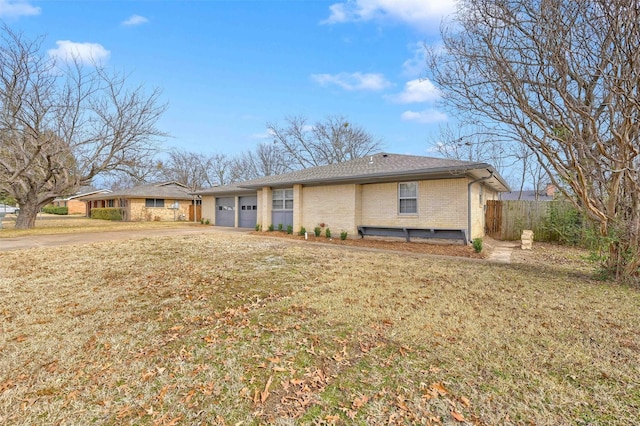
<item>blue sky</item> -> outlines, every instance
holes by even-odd
[[[30,37],[46,35],[43,48],[52,55],[64,56],[69,52],[102,62],[106,67],[131,74],[129,82],[163,89],[162,99],[170,104],[158,127],[171,134],[164,145],[207,154],[222,153],[230,156],[254,148],[259,142],[272,140],[266,131],[266,122],[284,123],[285,116],[303,115],[313,122],[331,115],[343,115],[381,139],[387,152],[429,155],[428,143],[439,135],[439,126],[447,122],[447,115],[437,109],[438,91],[425,79],[424,44],[438,45],[440,20],[454,10],[454,0],[350,0],[344,1],[284,0],[242,1],[202,0],[196,1],[162,0],[130,1],[84,0],[0,0],[0,17],[6,24]]]

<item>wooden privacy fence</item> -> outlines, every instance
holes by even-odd
[[[493,238],[504,240],[517,240],[521,238],[522,231],[526,229],[533,230],[535,240],[546,241],[554,239],[554,233],[547,224],[552,210],[559,215],[567,214],[573,208],[572,204],[566,201],[532,201],[510,200],[506,201],[494,200],[488,200],[485,215],[485,227],[486,234]]]

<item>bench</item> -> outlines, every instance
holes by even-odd
[[[462,240],[464,244],[468,244],[467,234],[465,229],[422,228],[408,227],[395,227],[373,226],[358,226],[358,234],[363,238],[366,236],[403,237],[408,241],[409,243],[412,237],[421,238],[430,238],[447,239]]]

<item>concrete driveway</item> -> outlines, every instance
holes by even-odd
[[[39,247],[51,247],[65,245],[84,244],[100,242],[133,239],[153,237],[184,235],[193,235],[223,233],[248,233],[252,231],[251,229],[230,228],[207,226],[209,227],[192,227],[150,230],[131,230],[100,232],[73,233],[30,236],[11,238],[0,238],[0,251],[6,251]]]

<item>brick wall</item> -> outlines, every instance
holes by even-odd
[[[188,219],[190,201],[185,200],[177,200],[165,199],[165,207],[145,207],[145,199],[128,199],[128,221],[170,221],[179,220],[180,216],[184,215],[184,219]],[[168,208],[177,201],[179,204],[179,209],[176,210]]]
[[[272,220],[272,188],[266,187],[257,191],[258,214],[257,223],[263,231],[267,231],[269,226]]]
[[[321,186],[294,186],[294,232],[298,231],[302,225],[309,232],[322,223],[331,229],[334,235],[346,230],[351,237],[357,236],[357,225],[382,226],[405,226],[425,228],[441,228],[466,229],[468,225],[467,218],[468,198],[467,194],[469,179],[463,178],[418,181],[418,214],[407,215],[398,213],[398,183],[325,185]],[[482,204],[480,202],[480,185],[474,184],[471,189],[472,225],[472,238],[484,236],[484,207],[487,199],[496,199],[496,193],[484,185]],[[265,231],[271,223],[271,188],[263,188],[258,193],[259,223]]]
[[[418,212],[414,215],[399,215],[398,210],[398,183],[368,184],[362,186],[362,206],[361,225],[378,226],[404,226],[467,229],[467,182],[466,178],[422,181],[418,181]]]
[[[304,226],[308,232],[312,232],[315,227],[322,223],[332,230],[333,235],[339,236],[340,232],[345,231],[352,236],[357,234],[357,224],[356,219],[357,205],[356,201],[359,197],[359,190],[356,188],[361,185],[348,184],[343,185],[334,185],[307,187],[302,187],[302,206],[301,213],[298,224],[294,223],[294,231],[298,231],[300,226]]]
[[[216,197],[212,195],[202,195],[202,218],[209,219],[211,224],[215,225],[216,207]]]
[[[77,200],[69,200],[65,203],[68,209],[68,214],[71,215],[86,215],[86,202]]]

